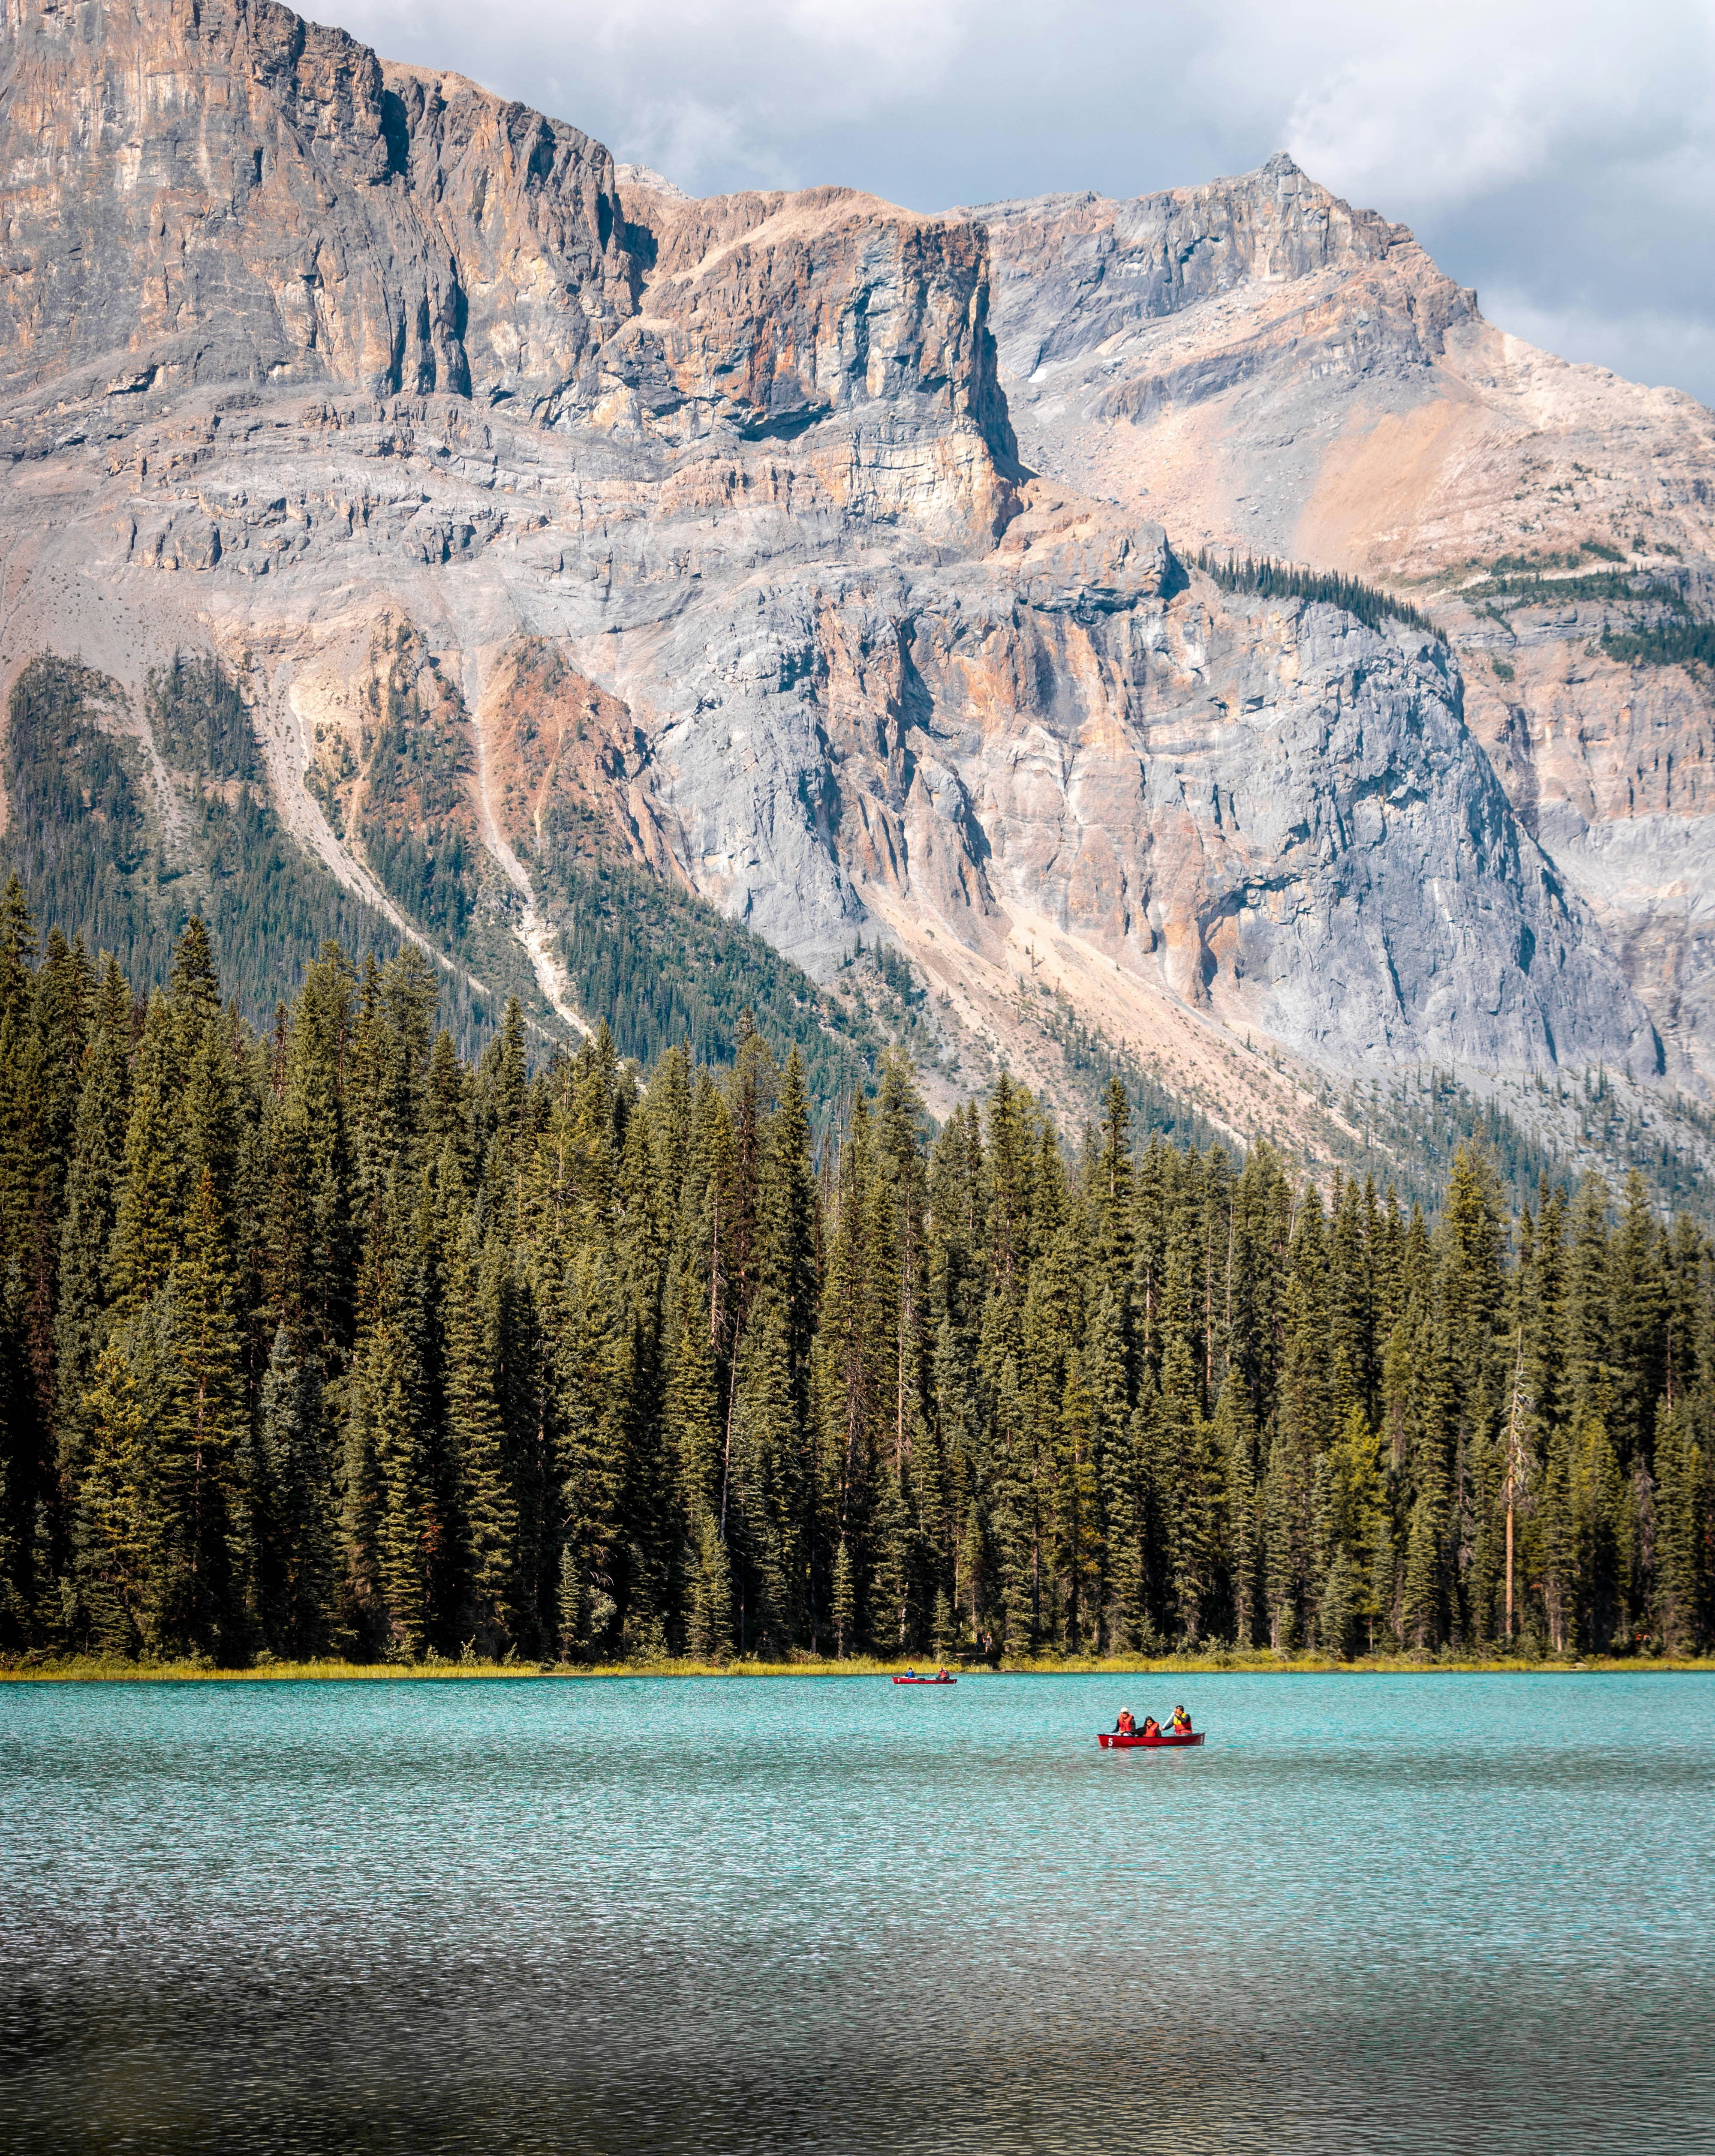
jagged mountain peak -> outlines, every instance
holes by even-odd
[[[621,186],[673,200],[686,201],[693,199],[685,190],[653,168],[639,163],[622,162],[616,168],[617,179]]]
[[[1237,295],[1267,295],[1273,314],[1304,308],[1303,287],[1380,273],[1392,304],[1410,315],[1420,351],[1437,353],[1455,323],[1476,318],[1475,294],[1459,289],[1430,262],[1408,228],[1343,202],[1281,154],[1254,172],[1117,201],[1095,193],[1005,201],[970,210],[989,230],[995,264],[994,321],[1006,370],[1026,380],[1081,361],[1098,362],[1111,380],[1125,371],[1128,343],[1153,324],[1211,304],[1233,314]]]

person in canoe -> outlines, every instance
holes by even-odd
[[[1172,1733],[1187,1735],[1192,1733],[1191,1720],[1183,1704],[1175,1707],[1171,1726]]]
[[[1146,1716],[1141,1733],[1145,1738],[1158,1738],[1161,1734],[1160,1726],[1153,1716]]]
[[[1119,1713],[1115,1727],[1115,1734],[1129,1737],[1136,1732],[1133,1716],[1129,1709],[1122,1709]]]
[[[937,1681],[942,1682],[951,1681],[945,1666],[942,1666],[939,1669]]]

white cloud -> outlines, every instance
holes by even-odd
[[[1338,63],[1296,90],[1287,136],[1296,157],[1332,184],[1362,194],[1409,192],[1420,203],[1446,203],[1528,179],[1572,155],[1600,162],[1664,151],[1715,127],[1715,8],[1702,0],[1655,0],[1649,8],[1569,7],[1531,0],[1498,8],[1445,0],[1439,6],[1398,13],[1339,6],[1318,12],[1347,28]]]

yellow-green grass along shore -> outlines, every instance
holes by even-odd
[[[337,1660],[274,1661],[239,1669],[203,1661],[139,1662],[117,1658],[67,1657],[0,1661],[0,1683],[275,1682],[280,1681],[425,1681],[563,1679],[817,1677],[855,1678],[927,1672],[940,1666],[929,1660],[887,1661],[859,1657],[768,1661],[736,1660],[720,1665],[689,1660],[595,1664],[433,1661],[413,1663],[357,1663]],[[1231,1675],[1505,1674],[1519,1676],[1600,1672],[1715,1674],[1715,1657],[1589,1657],[1554,1660],[1507,1659],[1455,1653],[1387,1655],[1344,1661],[1312,1654],[1284,1656],[1262,1650],[1198,1656],[1134,1656],[1097,1660],[1054,1656],[948,1666],[961,1679],[1013,1675],[1071,1675],[1093,1676]]]

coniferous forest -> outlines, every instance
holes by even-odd
[[[357,973],[331,945],[264,1034],[224,999],[200,921],[182,937],[166,992],[137,1004],[117,964],[34,932],[16,881],[0,906],[0,1621],[7,1654],[380,1660],[1104,1654],[1208,1649],[1693,1653],[1715,1630],[1715,1272],[1699,1232],[1591,1178],[1511,1216],[1482,1154],[1461,1152],[1432,1225],[1368,1183],[1296,1182],[1271,1151],[1133,1144],[1124,1086],[1111,1084],[1099,1127],[1068,1134],[1007,1079],[932,1137],[906,1060],[891,1054],[816,1149],[803,1060],[747,1032],[720,1075],[670,1048],[646,1075],[599,1038],[531,1071],[517,1006],[472,1065],[434,1026],[436,979],[413,947]]]

